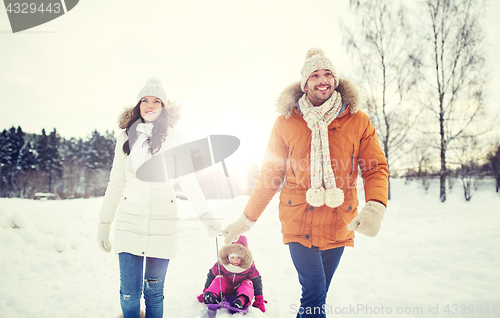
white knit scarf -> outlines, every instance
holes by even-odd
[[[134,144],[130,153],[130,156],[132,160],[134,170],[136,171],[145,161],[152,157],[150,150],[150,138],[152,133],[153,125],[152,123],[141,123],[136,126],[137,135],[137,139]]]
[[[335,177],[332,169],[329,149],[328,126],[338,115],[342,107],[342,100],[339,92],[335,90],[331,97],[320,106],[313,106],[305,93],[299,100],[299,106],[308,127],[311,131],[312,135],[311,142],[311,163],[310,167],[311,181],[311,188],[306,191],[306,201],[311,205],[317,207],[324,205],[334,208],[340,206],[344,200],[344,194],[342,190],[336,187]]]

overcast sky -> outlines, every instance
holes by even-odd
[[[12,34],[5,10],[0,9],[0,130],[20,125],[25,132],[40,133],[43,127],[49,132],[55,128],[62,137],[86,137],[95,129],[101,132],[108,130],[118,131],[116,120],[123,108],[134,104],[138,92],[149,77],[160,77],[169,99],[182,103],[182,127],[203,135],[216,133],[236,135],[260,159],[276,116],[274,104],[281,91],[292,82],[300,80],[300,70],[307,50],[312,47],[321,47],[332,61],[340,75],[349,77],[350,59],[342,42],[339,26],[340,19],[349,19],[348,0],[284,0],[220,1],[86,0],[80,2],[74,9],[59,18],[32,29]],[[500,81],[498,55],[500,48],[500,1],[492,1],[487,18],[488,51],[493,72],[491,105],[498,109]]]

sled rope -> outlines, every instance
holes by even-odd
[[[220,288],[219,295],[221,302],[223,301],[223,297],[222,286],[221,279],[222,279],[220,267],[219,251],[218,244],[218,237],[216,236],[215,238],[216,242],[217,260],[218,268],[219,286]]]

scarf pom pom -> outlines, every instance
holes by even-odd
[[[343,204],[344,200],[344,194],[342,190],[338,188],[333,188],[331,189],[327,189],[325,193],[325,204],[331,208],[335,208]]]
[[[324,205],[325,201],[325,191],[322,187],[318,189],[311,188],[307,190],[306,195],[306,202],[312,206],[317,207]]]

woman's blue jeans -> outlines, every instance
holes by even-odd
[[[146,307],[146,318],[163,318],[164,285],[165,277],[169,262],[169,259],[163,259],[139,256],[127,253],[119,253],[120,281],[120,298],[123,318],[139,318],[140,312],[140,301],[143,290]],[[145,271],[143,268],[145,262]]]
[[[297,318],[322,318],[326,317],[326,311],[324,307],[329,286],[333,276],[338,266],[339,262],[344,250],[344,246],[332,249],[321,251],[316,247],[308,248],[296,242],[288,243],[291,257],[298,274],[300,283],[302,287],[301,307],[296,308]]]

